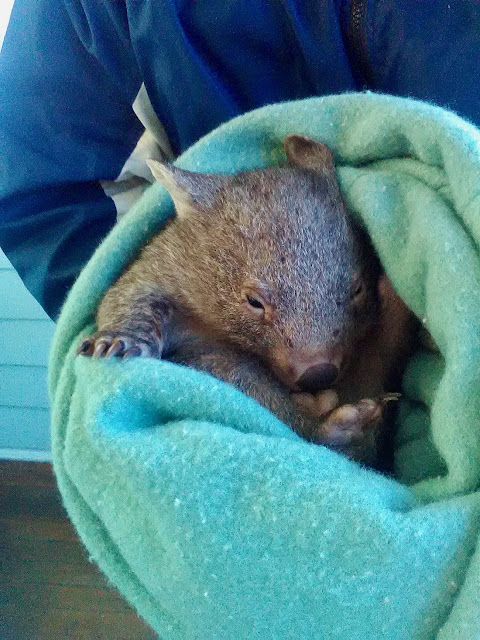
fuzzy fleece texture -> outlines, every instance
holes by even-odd
[[[282,140],[289,133],[303,133],[327,143],[335,153],[342,190],[351,210],[366,226],[394,286],[430,331],[442,355],[426,352],[416,353],[406,372],[398,426],[395,481],[363,468],[322,447],[306,443],[257,403],[209,375],[152,358],[103,362],[73,355],[81,337],[91,332],[96,308],[102,296],[151,235],[160,230],[173,211],[171,201],[161,186],[154,185],[106,238],[73,287],[59,320],[50,363],[54,465],[66,507],[94,561],[163,639],[332,639],[345,640],[480,639],[480,299],[480,132],[454,114],[424,103],[374,94],[348,94],[268,106],[240,117],[212,132],[179,158],[177,166],[196,171],[229,172],[285,163]]]

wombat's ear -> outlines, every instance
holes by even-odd
[[[292,165],[317,171],[323,173],[333,173],[335,170],[333,153],[327,145],[303,135],[297,134],[289,134],[284,141],[284,146],[288,160]]]
[[[207,209],[213,204],[216,195],[221,186],[225,181],[225,176],[213,174],[206,174],[187,171],[152,159],[147,159],[146,161],[155,179],[167,189],[174,203],[177,214],[180,218]]]

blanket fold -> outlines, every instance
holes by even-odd
[[[102,296],[152,234],[162,229],[172,214],[172,203],[163,188],[154,184],[104,241],[78,279],[59,318],[50,363],[54,465],[65,505],[93,559],[163,639],[315,638],[386,640],[480,638],[480,245],[480,132],[453,114],[422,102],[371,94],[347,94],[268,106],[232,120],[198,142],[176,162],[185,169],[209,172],[231,172],[285,163],[281,142],[288,133],[303,133],[327,143],[335,153],[341,187],[349,209],[368,231],[386,271],[398,291],[432,335],[439,352],[418,351],[405,372],[396,436],[396,479],[387,478],[363,468],[326,449],[304,441],[257,403],[212,376],[163,361],[135,358],[125,363],[74,358],[80,338],[92,331],[96,308]]]

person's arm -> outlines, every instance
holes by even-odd
[[[16,0],[0,57],[0,245],[30,291],[52,318],[56,317],[67,293],[79,271],[116,220],[116,209],[113,200],[106,195],[99,181],[116,179],[139,139],[144,129],[132,110],[132,104],[142,84],[129,38],[124,4],[119,2],[99,2],[95,23],[87,19],[80,0]]]
[[[480,2],[476,0],[437,0],[433,2],[413,0],[400,0],[380,2],[369,0],[365,6],[362,37],[357,40],[364,43],[364,61],[369,69],[368,76],[371,88],[377,91],[416,98],[451,109],[474,124],[480,127],[480,85],[479,78],[480,44]],[[362,47],[356,49],[361,60]]]

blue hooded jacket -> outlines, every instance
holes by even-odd
[[[0,244],[27,286],[51,317],[55,317],[77,274],[114,223],[118,212],[143,190],[149,177],[140,164],[147,155],[179,154],[206,133],[232,117],[267,103],[363,89],[419,98],[447,107],[480,125],[480,2],[473,0],[229,0],[16,0],[0,57]]]

